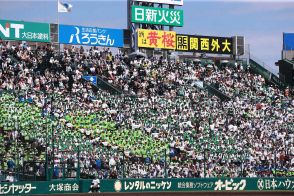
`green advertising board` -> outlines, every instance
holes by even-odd
[[[44,42],[50,42],[50,25],[47,23],[26,22],[20,21],[4,20],[0,20],[0,39],[5,40],[18,40],[23,41]]]
[[[179,10],[162,8],[149,7],[139,6],[132,6],[132,22],[134,23],[155,24],[169,26],[178,26],[182,27],[184,22],[183,17],[183,10]]]
[[[101,180],[101,192],[176,192],[191,191],[189,192],[198,191],[294,191],[294,178],[231,178],[186,178],[184,179],[136,179],[114,180]]]

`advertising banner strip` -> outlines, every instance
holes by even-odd
[[[138,29],[137,36],[138,34],[138,47],[147,48],[154,48],[169,49],[174,50],[176,47],[176,33],[173,31],[164,31],[154,30]]]
[[[111,180],[102,180],[100,185],[101,189],[101,192],[165,192],[204,191],[294,191],[294,178],[231,178],[187,178],[185,179],[133,179]]]
[[[198,35],[194,36],[195,35],[189,35],[177,34],[176,39],[176,50],[179,51],[194,52],[205,53],[226,54],[232,54],[233,52],[233,42],[232,38],[228,37],[222,37],[202,36]]]
[[[183,1],[185,0],[133,0],[136,1],[147,2],[161,4],[165,4],[176,5],[181,6],[183,5]]]
[[[293,176],[288,178],[181,178],[177,179],[173,178],[151,179],[104,179],[100,181],[100,192],[155,192],[183,192],[187,191],[191,192],[202,191],[209,191],[213,192],[218,191],[236,191],[240,192],[247,191],[257,191],[255,192],[264,191],[294,191],[294,180]],[[4,182],[0,183],[0,195],[38,195],[51,194],[88,193],[92,180],[73,180],[36,181],[34,182]]]
[[[5,40],[17,40],[22,41],[43,42],[50,42],[50,25],[47,23],[26,22],[20,21],[4,20],[0,20],[0,39]]]
[[[116,47],[123,47],[124,43],[123,38],[123,30],[121,29],[114,29],[102,28],[92,27],[78,26],[64,25],[60,25],[59,28],[59,42],[63,44],[83,45],[94,46]]]
[[[183,17],[183,10],[170,9],[162,8],[149,7],[139,6],[132,6],[132,22],[134,23],[155,24],[169,26],[178,26],[182,27],[184,22]]]

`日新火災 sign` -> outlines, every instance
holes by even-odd
[[[44,42],[50,42],[50,25],[46,23],[26,22],[20,21],[4,20],[0,20],[0,39],[7,40],[18,40],[23,41]]]
[[[138,37],[138,47],[147,48],[152,48],[171,49],[175,49],[176,45],[176,33],[173,31],[164,31],[154,30],[138,29],[138,33],[137,31]]]
[[[179,51],[194,52],[205,53],[226,54],[232,54],[233,52],[233,43],[232,38],[228,37],[215,37],[209,36],[187,35],[177,34],[176,39],[176,50]]]
[[[177,5],[181,6],[183,5],[183,1],[185,0],[133,0],[136,1],[140,1],[152,3],[164,4]]]
[[[113,47],[123,47],[124,44],[123,39],[123,30],[121,29],[112,29],[104,28],[90,27],[78,26],[64,25],[60,25],[59,28],[59,43],[67,44],[80,45],[98,46]]]
[[[132,6],[132,22],[135,23],[154,24],[170,26],[183,26],[183,10],[170,9],[160,8],[151,7],[137,6]]]

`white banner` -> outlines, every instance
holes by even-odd
[[[136,1],[147,2],[154,3],[169,4],[174,5],[178,5],[182,6],[183,5],[183,1],[185,0],[133,0]]]

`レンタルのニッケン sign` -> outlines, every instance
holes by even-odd
[[[176,33],[173,31],[164,31],[154,30],[138,29],[138,33],[137,31],[138,37],[138,47],[147,48],[152,48],[171,49],[175,49],[176,45]]]
[[[121,29],[111,29],[105,28],[89,27],[79,26],[63,25],[59,25],[59,43],[67,44],[80,45],[98,46],[113,47],[123,47],[124,44],[123,39],[123,30]]]
[[[232,38],[228,37],[219,37],[207,36],[189,35],[177,34],[176,39],[176,50],[179,51],[206,53],[225,54],[232,54],[233,52],[233,43]]]
[[[160,8],[151,7],[137,6],[132,6],[132,22],[136,23],[153,24],[163,25],[170,26],[183,26],[183,10],[170,9]]]
[[[17,40],[22,41],[43,42],[50,42],[50,25],[47,23],[26,22],[20,21],[4,20],[0,20],[0,39],[5,40]]]

